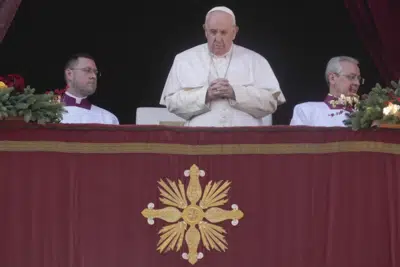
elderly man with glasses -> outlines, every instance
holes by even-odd
[[[73,123],[96,124],[111,124],[118,125],[119,121],[115,115],[108,111],[95,105],[91,104],[87,98],[91,95],[95,93],[97,86],[97,80],[100,75],[93,57],[87,54],[76,54],[69,59],[65,67],[65,79],[67,84],[67,88],[65,94],[61,96],[61,102],[64,103],[67,113],[63,113],[63,119],[60,123]]]
[[[360,85],[364,83],[363,79],[360,75],[359,62],[355,58],[344,56],[339,56],[330,59],[327,65],[325,73],[325,77],[329,87],[329,92],[323,102],[308,102],[299,104],[295,106],[290,124],[291,125],[315,126],[320,127],[345,127],[343,121],[347,119],[347,114],[353,111],[354,106],[358,99],[357,93]]]

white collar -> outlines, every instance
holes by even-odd
[[[75,96],[69,92],[67,92],[69,91],[65,92],[65,94],[71,97],[76,99],[76,103],[79,104],[80,104],[82,100],[88,98],[86,97],[79,97]]]

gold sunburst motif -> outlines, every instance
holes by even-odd
[[[162,253],[174,250],[177,252],[181,249],[185,240],[189,252],[182,253],[182,257],[187,260],[193,265],[204,256],[198,249],[200,241],[209,252],[212,249],[223,253],[227,248],[227,243],[225,237],[226,231],[222,227],[215,224],[229,219],[235,227],[244,215],[237,205],[232,205],[232,210],[225,210],[217,206],[222,206],[228,202],[227,195],[231,181],[208,182],[203,192],[199,179],[205,175],[205,172],[199,169],[196,165],[192,165],[192,167],[184,172],[185,176],[190,178],[185,195],[185,188],[181,180],[178,180],[178,184],[167,179],[167,183],[162,178],[159,182],[160,200],[167,207],[159,209],[155,209],[153,203],[149,203],[147,209],[142,210],[142,215],[147,218],[150,225],[154,225],[154,219],[160,219],[172,224],[165,226],[159,231],[160,239],[157,245],[157,250]]]

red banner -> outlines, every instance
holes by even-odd
[[[57,126],[39,127],[32,125],[20,127],[0,127],[0,266],[31,267],[109,267],[204,266],[345,267],[367,266],[398,267],[400,262],[400,145],[397,131],[377,130],[355,132],[347,129],[279,127],[218,129],[120,126]],[[183,236],[182,245],[176,252],[179,242],[170,242],[171,250],[161,253],[157,249],[163,227],[168,227],[163,232]],[[228,186],[210,195],[212,184],[207,188],[209,181],[218,182],[230,181]],[[188,263],[190,244],[197,243],[195,265]],[[194,165],[205,172],[184,173]],[[170,207],[162,212],[154,210]]]

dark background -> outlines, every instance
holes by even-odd
[[[306,101],[321,101],[328,91],[324,78],[326,62],[333,56],[346,55],[358,58],[361,63],[361,72],[367,83],[359,90],[366,93],[380,80],[378,72],[361,42],[341,0],[307,1],[225,1],[183,0],[151,2],[113,1],[77,1],[23,0],[14,20],[2,44],[0,52],[0,75],[18,73],[24,76],[27,83],[41,92],[51,89],[64,88],[63,69],[66,60],[72,53],[85,52],[93,55],[102,74],[97,92],[91,99],[93,103],[109,110],[117,116],[122,124],[134,124],[136,107],[158,106],[161,93],[175,54],[205,41],[202,28],[206,12],[214,6],[225,5],[234,10],[240,30],[236,42],[263,55],[270,63],[280,83],[287,100],[274,115],[274,124],[288,124],[295,104]]]

